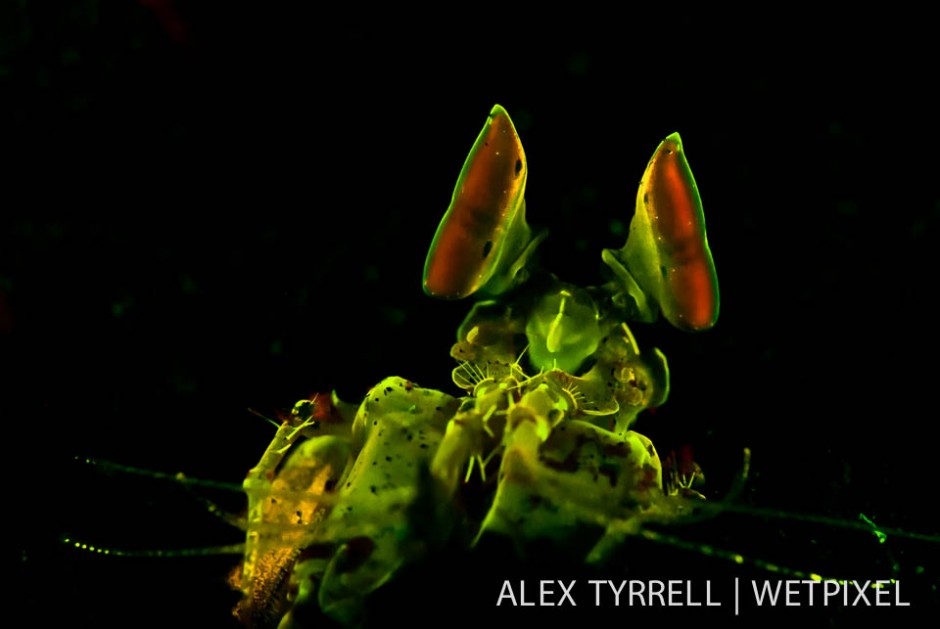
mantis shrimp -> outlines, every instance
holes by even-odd
[[[653,322],[660,316],[685,332],[708,330],[720,313],[718,285],[699,194],[678,133],[669,134],[657,147],[640,181],[634,215],[624,247],[601,252],[608,279],[598,286],[579,287],[537,267],[534,254],[547,233],[527,225],[525,202],[528,167],[520,138],[505,108],[495,105],[469,153],[425,261],[423,288],[432,298],[477,299],[458,331],[451,355],[457,362],[451,376],[461,395],[423,388],[403,377],[388,377],[371,389],[358,406],[324,394],[297,403],[243,483],[249,499],[244,559],[231,581],[243,596],[234,613],[247,626],[298,627],[313,609],[342,623],[361,622],[365,600],[410,564],[461,539],[470,547],[496,537],[518,548],[541,542],[580,549],[588,563],[602,562],[626,538],[650,522],[671,521],[691,512],[702,496],[692,487],[702,472],[689,460],[664,464],[650,439],[632,429],[640,412],[664,404],[669,394],[669,367],[658,349],[640,349],[627,321]],[[591,540],[585,549],[574,542]]]

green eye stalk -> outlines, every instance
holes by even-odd
[[[663,481],[663,465],[650,439],[630,429],[640,411],[664,403],[670,390],[666,358],[657,350],[640,351],[626,320],[652,321],[660,314],[682,330],[706,330],[716,323],[719,303],[716,273],[707,242],[701,202],[678,135],[669,135],[656,150],[643,175],[627,242],[622,249],[602,251],[615,279],[599,287],[580,288],[530,266],[532,253],[547,234],[529,227],[525,217],[526,158],[517,132],[505,109],[494,106],[462,169],[449,206],[431,244],[424,270],[424,291],[445,300],[479,296],[460,328],[450,355],[458,361],[452,379],[462,393],[455,397],[393,376],[376,385],[358,407],[321,396],[285,422],[243,485],[250,499],[245,560],[233,582],[244,596],[234,613],[248,625],[296,627],[312,607],[342,623],[361,622],[365,599],[407,564],[455,539],[506,536],[521,548],[538,540],[553,540],[559,548],[574,548],[574,538],[597,540],[585,561],[601,561],[629,534],[648,522],[669,521],[692,510],[697,494],[684,484]],[[456,509],[468,487],[485,497],[485,509],[477,515]]]

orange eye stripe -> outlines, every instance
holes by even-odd
[[[681,327],[693,330],[703,330],[712,327],[717,319],[718,309],[718,296],[714,284],[713,277],[707,265],[699,261],[678,267],[670,277],[670,288],[675,305],[675,309],[682,324]]]
[[[696,228],[696,204],[700,205],[694,183],[687,168],[683,170],[675,140],[666,139],[657,154],[651,174],[648,193],[650,197],[649,204],[655,209],[655,216],[651,216],[651,221],[659,231],[665,247],[678,252],[699,246],[697,241],[699,234]]]

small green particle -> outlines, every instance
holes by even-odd
[[[132,301],[131,298],[125,298],[121,300],[113,302],[111,308],[112,315],[116,318],[121,318],[126,314],[132,305]]]
[[[609,231],[611,235],[620,238],[626,237],[627,233],[627,228],[626,224],[622,221],[618,219],[612,219],[609,224]]]
[[[180,289],[184,295],[192,295],[196,293],[198,289],[194,280],[189,274],[185,273],[179,277]]]
[[[62,65],[69,66],[78,63],[80,59],[80,55],[79,51],[73,48],[68,48],[61,52],[60,59]]]
[[[582,50],[574,53],[567,59],[566,66],[567,71],[572,75],[582,77],[588,74],[591,63],[590,55]]]
[[[405,310],[401,308],[387,307],[383,309],[383,314],[386,320],[390,325],[395,326],[403,325],[407,317]]]
[[[877,538],[879,542],[883,544],[886,540],[887,536],[884,532],[877,528],[874,522],[864,515],[865,514],[859,513],[859,519],[863,521],[871,527],[873,533]]]
[[[838,215],[848,218],[853,218],[858,216],[860,212],[858,205],[856,202],[849,200],[841,200],[837,202],[835,208]]]

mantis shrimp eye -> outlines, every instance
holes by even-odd
[[[454,190],[451,203],[438,228],[428,253],[424,270],[423,286],[427,295],[448,299],[460,299],[479,291],[494,295],[507,291],[525,275],[520,273],[527,257],[544,235],[534,237],[525,220],[524,194],[527,175],[526,159],[519,137],[507,112],[499,105],[495,105],[465,162]]]
[[[673,133],[661,142],[650,161],[642,178],[637,196],[635,213],[625,247],[618,251],[604,250],[603,259],[614,271],[636,303],[639,316],[642,320],[654,320],[656,305],[670,323],[678,328],[689,331],[705,330],[713,326],[717,319],[719,310],[719,295],[716,271],[707,240],[702,206],[697,187],[685,156],[679,134]]]

